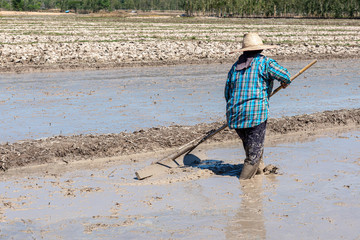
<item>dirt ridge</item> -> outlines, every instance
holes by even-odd
[[[26,140],[13,143],[0,144],[0,169],[5,170],[10,168],[57,162],[69,162],[87,159],[92,159],[105,157],[122,156],[126,155],[164,150],[178,147],[198,137],[202,136],[212,129],[215,129],[221,126],[224,122],[215,122],[207,124],[203,123],[192,126],[185,126],[175,125],[167,127],[153,128],[136,131],[132,133],[123,132],[119,133],[96,135],[91,134],[87,135],[58,136],[34,140]],[[310,114],[299,115],[268,120],[268,126],[267,133],[268,137],[297,132],[311,133],[316,130],[345,126],[360,125],[360,108],[356,109],[347,109],[328,111]],[[207,142],[221,142],[234,140],[238,137],[230,129],[226,129],[213,137]]]

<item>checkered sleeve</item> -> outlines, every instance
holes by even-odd
[[[278,64],[275,60],[271,59],[268,61],[267,68],[270,80],[271,79],[275,79],[279,81],[284,83],[289,84],[291,83],[290,76],[290,74],[287,69]]]

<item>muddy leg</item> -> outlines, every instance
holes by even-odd
[[[256,175],[260,175],[264,173],[265,163],[264,165],[263,158],[263,154],[262,152],[260,159],[259,166],[257,170]]]
[[[266,121],[259,125],[251,128],[240,129],[236,129],[237,133],[242,140],[243,144],[246,154],[246,160],[245,158],[243,169],[240,175],[240,179],[248,179],[253,177],[258,171],[259,166],[262,161],[263,149],[264,142],[266,129]]]

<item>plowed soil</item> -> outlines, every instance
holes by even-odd
[[[96,135],[92,135],[58,136],[44,139],[20,141],[12,144],[7,143],[0,145],[1,165],[1,169],[5,170],[11,168],[23,166],[57,162],[69,162],[87,159],[92,159],[105,157],[120,156],[164,150],[178,147],[196,138],[203,136],[210,130],[219,128],[223,123],[221,122],[215,122],[210,124],[198,124],[194,126],[174,126],[154,128],[127,133]],[[276,119],[268,119],[267,137],[270,138],[290,133],[311,134],[327,129],[348,126],[356,126],[360,124],[360,109],[345,109],[287,117]],[[237,139],[237,135],[232,130],[226,129],[213,137],[207,142],[222,142],[231,141]]]

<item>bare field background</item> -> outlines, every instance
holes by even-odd
[[[155,12],[144,15],[134,15],[121,13],[80,15],[74,14],[33,14],[25,13],[16,15],[8,12],[0,12],[0,57],[0,72],[44,70],[104,68],[113,68],[126,66],[180,64],[185,63],[230,62],[237,58],[237,54],[229,54],[232,50],[240,48],[244,32],[258,32],[267,44],[278,44],[279,48],[272,50],[268,50],[264,53],[277,59],[332,58],[359,58],[360,24],[359,20],[315,19],[269,19],[256,18],[252,19],[244,18],[185,18],[168,15],[161,15]]]

